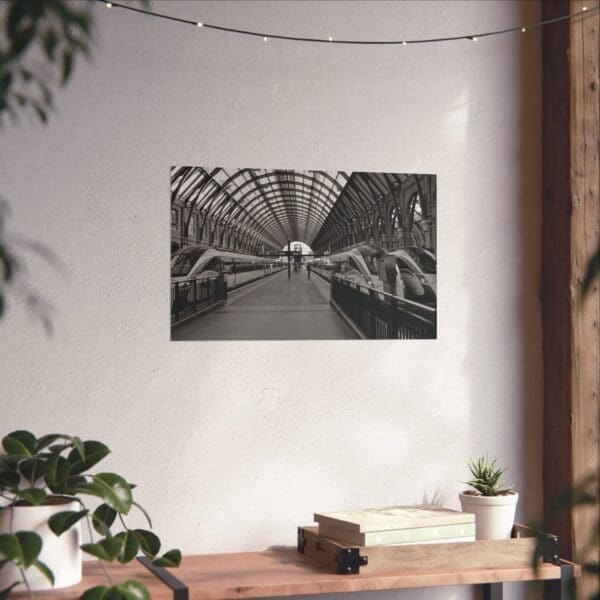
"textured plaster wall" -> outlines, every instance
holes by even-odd
[[[186,553],[263,549],[272,544],[294,544],[295,525],[309,523],[313,510],[440,499],[455,508],[467,456],[487,450],[506,464],[521,494],[519,518],[527,520],[541,511],[541,362],[538,300],[540,180],[540,32],[436,46],[364,48],[262,42],[147,19],[98,6],[97,44],[92,64],[78,64],[72,83],[57,98],[58,111],[46,128],[33,121],[3,128],[0,139],[0,192],[12,205],[11,232],[47,244],[65,265],[59,270],[32,256],[28,262],[27,280],[54,309],[55,336],[48,338],[16,295],[0,325],[1,430],[26,427],[39,433],[57,430],[106,441],[114,451],[105,465],[138,483],[138,498],[148,509],[167,546],[179,545]],[[169,166],[177,164],[396,171],[438,174],[439,340],[397,342],[173,343],[168,340]],[[282,33],[381,39],[465,34],[516,25],[539,17],[538,2],[206,2],[154,2],[153,9],[205,21]],[[388,594],[403,599],[471,597],[466,589],[451,588],[441,591]]]

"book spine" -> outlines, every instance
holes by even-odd
[[[360,527],[358,524],[339,520],[330,518],[319,514],[314,514],[314,521],[318,523],[320,528],[323,524],[324,526],[333,527],[342,530],[356,533],[360,533]]]
[[[365,545],[365,535],[357,532],[348,531],[326,523],[319,523],[319,529],[318,527],[319,534],[325,537],[332,538],[347,543],[363,546]]]
[[[362,546],[369,546],[410,543],[433,542],[438,540],[442,541],[454,538],[469,538],[475,535],[475,523],[448,525],[437,527],[426,527],[363,533],[352,532],[326,524],[319,524],[319,534],[345,542]]]
[[[476,536],[467,536],[469,537],[452,538],[444,539],[440,539],[425,541],[411,542],[400,544],[388,544],[388,546],[401,546],[422,545],[445,544],[455,543],[472,542],[476,541]]]
[[[377,532],[385,530],[398,530],[419,528],[440,527],[454,525],[462,525],[470,523],[475,523],[475,515],[470,513],[461,513],[457,515],[439,517],[413,518],[409,520],[389,521],[375,522],[367,524],[359,529],[361,533],[366,533]]]
[[[435,527],[423,527],[394,531],[369,532],[364,534],[364,546],[395,544],[433,541],[440,540],[446,540],[452,538],[460,538],[471,537],[475,535],[475,523],[450,525]]]

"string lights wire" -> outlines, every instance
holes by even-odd
[[[95,0],[109,8],[118,8],[156,18],[180,23],[204,29],[210,29],[233,34],[262,38],[265,43],[272,39],[286,41],[312,43],[379,46],[384,45],[400,45],[404,46],[418,44],[428,44],[467,40],[475,42],[483,38],[518,32],[524,33],[550,24],[573,19],[585,15],[600,11],[600,5],[590,8],[584,5],[580,11],[562,16],[504,29],[466,35],[453,36],[434,38],[393,40],[371,40],[337,39],[332,36],[325,38],[319,38],[295,36],[291,36],[233,28],[229,27],[181,18],[136,7],[109,0]]]

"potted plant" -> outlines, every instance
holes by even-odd
[[[159,557],[161,541],[150,529],[129,529],[125,519],[133,507],[140,510],[152,528],[151,520],[145,510],[133,498],[134,485],[112,472],[88,473],[90,469],[109,454],[109,447],[98,441],[83,441],[75,436],[52,434],[36,438],[30,431],[13,431],[1,440],[5,454],[0,454],[0,600],[4,599],[12,591],[33,591],[70,586],[79,582],[82,575],[82,551],[106,562],[118,561],[123,564],[131,561],[141,552],[159,566],[178,566],[182,556],[179,550],[172,550]],[[92,588],[84,594],[86,600],[100,599],[105,596],[116,599],[150,598],[148,591],[141,583],[130,580],[119,584]],[[81,523],[86,523],[90,542],[81,544]],[[92,511],[84,503],[92,496],[97,507]],[[112,530],[117,521],[121,530],[114,534]]]
[[[518,497],[512,486],[507,485],[501,478],[508,469],[497,467],[497,459],[490,461],[487,454],[474,460],[469,460],[468,465],[473,479],[465,483],[473,488],[459,493],[462,511],[476,514],[476,539],[507,539],[511,537]]]

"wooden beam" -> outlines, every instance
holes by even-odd
[[[583,477],[600,470],[600,419],[599,402],[600,380],[600,304],[597,281],[583,302],[580,291],[587,264],[600,242],[599,157],[599,107],[600,15],[594,12],[572,20],[546,26],[543,35],[543,227],[542,305],[544,370],[544,500],[546,521],[551,530],[560,536],[562,556],[583,562],[585,547],[597,529],[600,508],[596,505],[586,510],[558,510],[556,505],[559,492],[581,481]],[[542,3],[543,18],[547,19],[581,11],[585,4],[590,9],[598,6],[598,0],[548,0]],[[595,582],[584,581],[583,592],[588,596]],[[598,548],[585,558],[598,561]]]

